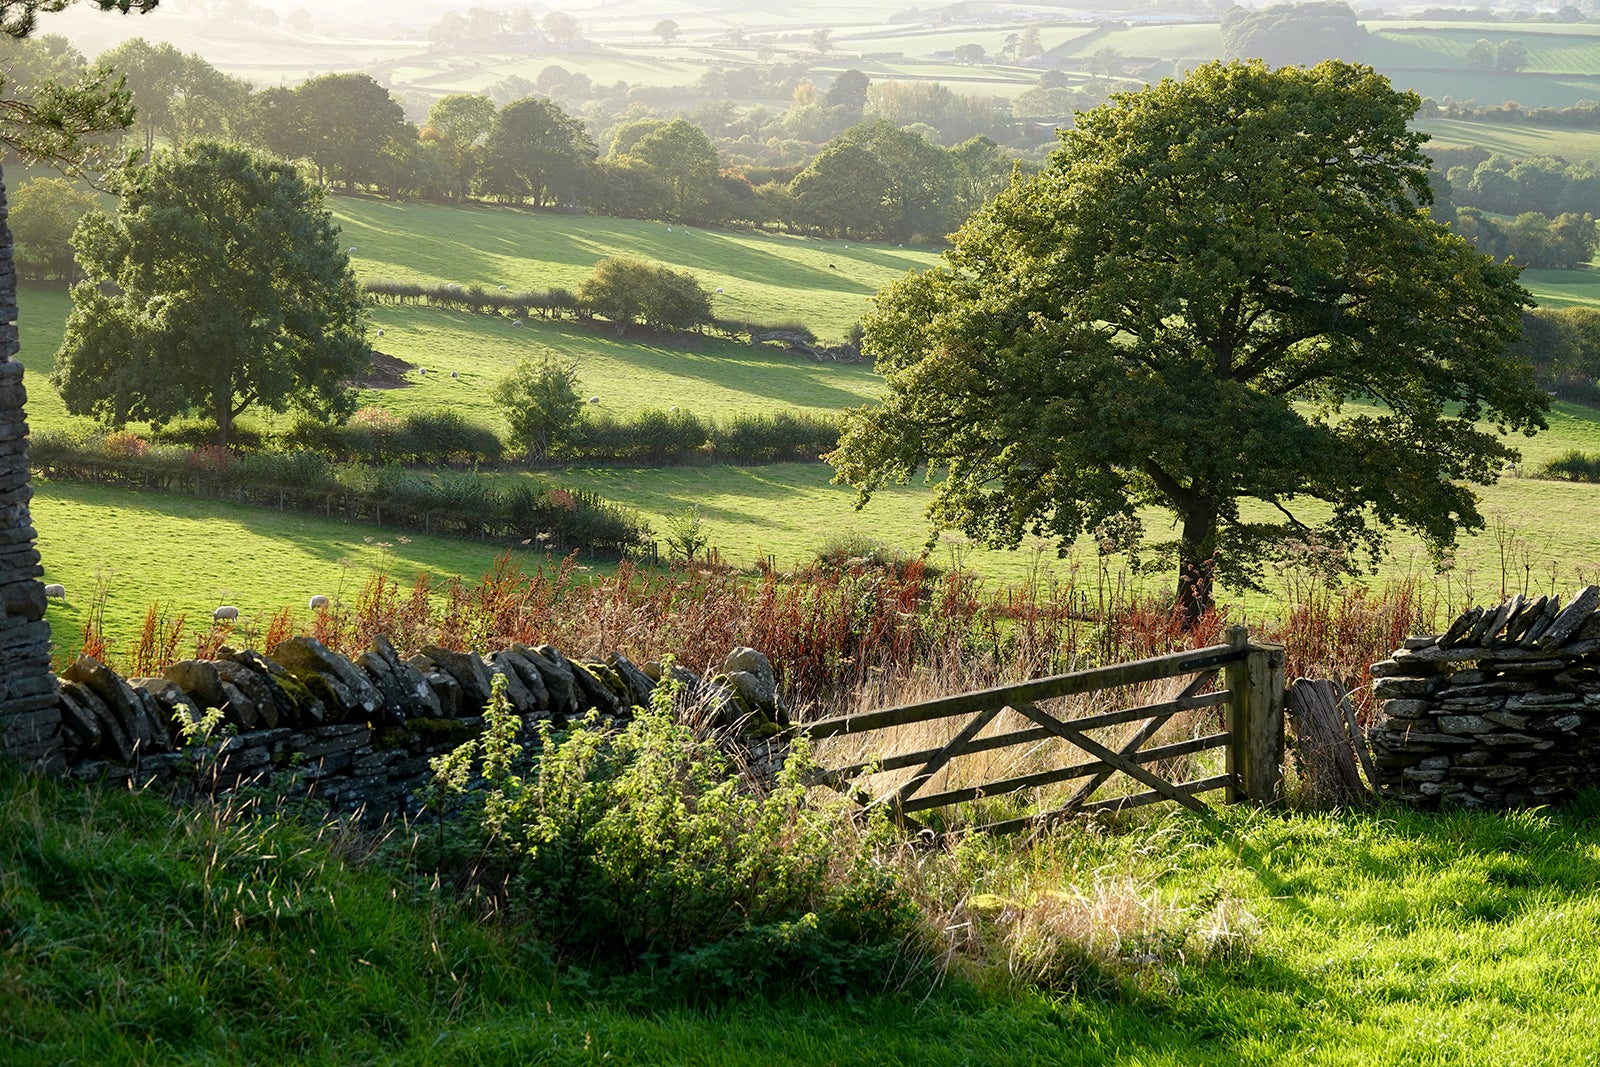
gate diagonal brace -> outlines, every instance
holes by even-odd
[[[1173,701],[1177,707],[1172,711],[1153,717],[1144,724],[1120,750],[1121,755],[1130,756],[1137,752],[1171,717],[1186,708],[1187,703],[1218,675],[1218,669],[1214,668],[1196,676]],[[1064,808],[1074,808],[1083,803],[1115,772],[1111,767],[1096,773],[1090,781],[1079,788],[1064,804]]]
[[[1039,725],[1141,782],[1165,796],[1200,814],[1208,813],[1206,805],[1185,791],[1178,789],[1137,763],[1088,737],[1082,732],[1055,718],[1031,703],[1019,702],[1014,708]]]

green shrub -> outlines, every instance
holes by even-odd
[[[776,413],[740,414],[714,428],[711,437],[718,459],[760,464],[782,461],[816,461],[821,455],[838,447],[839,430],[835,420],[800,413],[780,411]]]
[[[679,410],[670,412],[657,409],[648,409],[635,414],[631,426],[632,446],[629,457],[654,461],[679,461],[692,455],[702,448],[708,439],[709,429],[705,421],[693,413]]]
[[[406,413],[395,441],[395,448],[409,461],[433,466],[497,462],[503,455],[504,445],[493,430],[471,422],[457,410],[436,408]]]
[[[1537,477],[1591,483],[1600,482],[1600,454],[1587,454],[1577,449],[1573,449],[1551,461],[1538,471]]]
[[[811,800],[802,777],[808,759],[803,749],[790,758],[770,793],[748,789],[714,741],[698,741],[672,718],[675,685],[658,686],[650,707],[620,731],[602,731],[594,720],[560,735],[539,723],[538,753],[529,761],[514,740],[519,723],[499,691],[486,713],[485,735],[434,762],[443,789],[471,800],[467,827],[506,881],[507,897],[542,936],[564,952],[629,964],[663,956],[686,973],[743,973],[758,956],[775,966],[816,968],[821,954],[845,944],[898,945],[917,927],[917,911],[886,869],[871,862],[872,849],[849,819],[849,803],[842,798]],[[481,755],[485,789],[465,793],[469,769]]]

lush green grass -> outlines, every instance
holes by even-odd
[[[209,629],[212,610],[223,603],[238,606],[245,631],[259,636],[276,610],[290,607],[299,621],[308,621],[307,600],[317,593],[351,599],[374,570],[383,569],[408,584],[420,570],[439,576],[462,575],[472,581],[487,571],[506,549],[494,544],[425,536],[177,495],[132,492],[82,484],[37,482],[31,508],[48,581],[66,585],[68,601],[52,602],[49,610],[58,661],[77,651],[98,580],[106,581],[103,624],[116,656],[129,655],[148,607],[157,600],[173,616],[188,615],[187,633]]]
[[[928,249],[739,231],[721,231],[652,222],[483,207],[469,208],[336,197],[328,203],[343,231],[342,242],[358,250],[351,256],[359,278],[478,283],[493,291],[503,284],[513,289],[577,288],[599,259],[618,254],[636,255],[692,272],[708,289],[724,289],[712,301],[718,316],[767,322],[796,318],[825,338],[838,338],[861,316],[871,295],[891,279],[933,265],[937,255]]]
[[[1429,119],[1416,122],[1417,127],[1431,136],[1433,144],[1439,146],[1481,146],[1509,157],[1556,156],[1573,163],[1585,160],[1600,160],[1600,132],[1580,129],[1446,119]],[[1594,87],[1600,92],[1600,77]]]
[[[1100,935],[1117,934],[1116,910],[1202,916],[1206,900],[1232,899],[1237,949],[1201,962],[1128,963],[1121,977],[1091,980],[1061,997],[1007,984],[1002,962],[956,975],[935,991],[864,989],[846,1001],[771,993],[698,1008],[670,995],[596,985],[582,971],[558,971],[512,932],[452,903],[425,877],[400,874],[401,838],[375,852],[348,831],[171,809],[152,797],[32,780],[0,770],[0,1016],[8,1064],[165,1062],[767,1064],[1069,1065],[1318,1064],[1533,1065],[1592,1062],[1600,1053],[1600,898],[1600,835],[1593,798],[1568,813],[1425,815],[1384,808],[1369,814],[1267,816],[1238,810],[1207,821],[1179,811],[1108,834],[1068,827],[1029,852],[1010,839],[949,862],[948,891],[994,892],[1025,904],[1051,890],[1109,902]]]
[[[866,402],[880,393],[883,381],[868,366],[817,362],[803,356],[704,337],[666,341],[620,339],[607,327],[533,319],[524,327],[514,327],[508,319],[467,313],[381,306],[372,310],[373,325],[383,329],[385,336],[371,338],[376,348],[428,370],[425,376],[413,372],[406,388],[369,392],[362,401],[396,410],[449,407],[503,431],[504,419],[488,392],[521,358],[547,351],[577,364],[578,387],[583,396],[599,396],[598,410],[628,416],[642,409],[680,407],[709,418],[786,408],[824,415]]]

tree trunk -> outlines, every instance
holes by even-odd
[[[1193,509],[1181,513],[1183,524],[1179,554],[1179,568],[1176,603],[1174,609],[1180,615],[1185,631],[1195,628],[1203,616],[1214,608],[1213,586],[1217,545],[1217,507],[1209,502],[1202,502]]]

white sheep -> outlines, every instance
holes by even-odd
[[[49,584],[44,586],[44,593],[47,598],[65,600],[67,595],[63,584]]]
[[[673,406],[668,409],[670,413],[678,413],[681,409],[677,406]]]
[[[508,291],[508,286],[504,284],[500,284],[498,288],[499,291],[503,292]]]
[[[308,605],[310,610],[326,610],[330,605],[330,598],[325,595],[320,594],[312,596],[309,600]]]
[[[355,254],[358,250],[356,246],[350,246],[347,250],[347,254]]]
[[[382,329],[377,329],[376,332],[376,336],[383,337],[386,332]]]
[[[514,327],[521,327],[524,325],[523,320],[519,319],[514,319],[510,324]]]
[[[725,291],[722,287],[718,287],[714,290],[716,294],[721,294]]]
[[[239,615],[239,610],[236,606],[224,605],[216,608],[213,613],[213,621],[233,621],[238,619]]]
[[[590,396],[588,399],[588,403],[595,405],[598,405],[600,402],[600,396]]]
[[[417,374],[421,377],[426,377],[428,373],[427,367],[418,367]]]
[[[452,370],[450,373],[450,377],[453,379],[459,379],[459,372]]]

